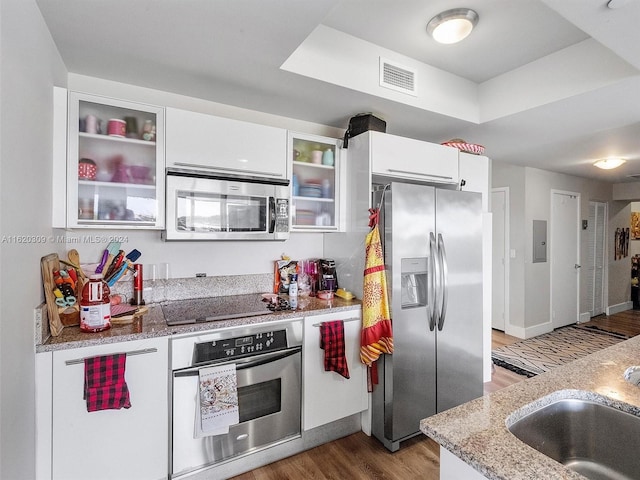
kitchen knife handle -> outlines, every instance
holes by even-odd
[[[441,276],[441,282],[440,282],[442,297],[442,302],[440,308],[438,327],[439,332],[443,329],[444,323],[446,317],[448,298],[448,266],[444,242],[442,234],[438,234],[438,245],[439,259],[441,266],[440,270]]]

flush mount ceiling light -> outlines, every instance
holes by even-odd
[[[438,42],[444,44],[451,44],[459,42],[468,36],[477,23],[479,18],[478,14],[473,10],[466,8],[458,8],[443,12],[437,15],[430,20],[427,25],[427,32]]]
[[[594,167],[595,166],[599,168],[608,170],[609,169],[613,169],[619,167],[627,161],[625,159],[616,157],[610,157],[605,159],[600,160],[594,163]]]

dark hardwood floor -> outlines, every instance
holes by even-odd
[[[375,439],[359,432],[243,474],[233,480],[297,480],[302,478],[316,480],[340,480],[344,479],[365,480],[373,479],[384,480],[401,480],[419,478],[425,480],[437,480],[439,476],[439,445],[429,438],[421,435],[403,442],[399,451],[391,453]],[[613,331],[630,337],[640,334],[640,311],[629,310],[611,316],[601,315],[579,326],[596,326],[601,329]],[[491,382],[485,383],[485,394],[490,393],[527,378],[500,367],[494,366]],[[493,329],[492,334],[492,349],[522,340]]]

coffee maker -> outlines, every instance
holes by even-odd
[[[335,261],[331,259],[318,259],[318,290],[331,290],[336,291],[338,288],[338,282]]]

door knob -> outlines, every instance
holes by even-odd
[[[577,269],[581,268],[581,265],[577,264],[576,265],[575,263],[574,268]]]

